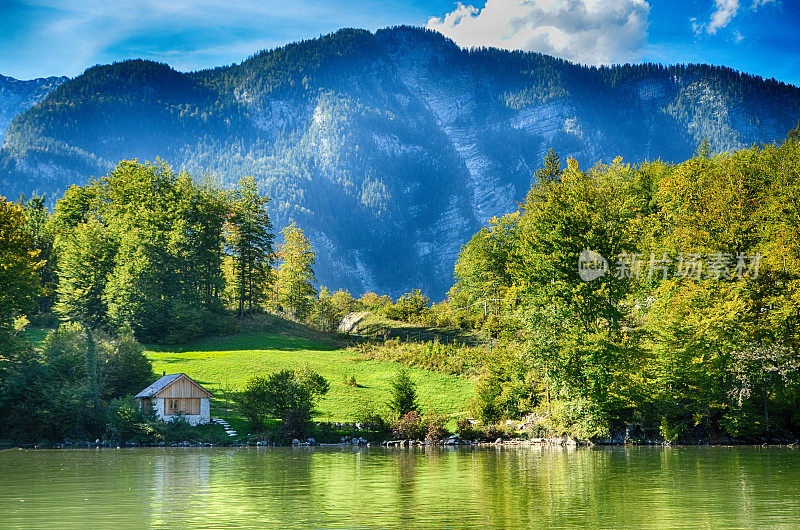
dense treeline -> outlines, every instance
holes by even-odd
[[[112,435],[132,424],[119,416],[138,414],[128,398],[155,380],[151,366],[138,342],[182,342],[204,335],[234,330],[236,318],[282,303],[281,310],[301,318],[306,315],[317,294],[312,285],[314,252],[301,230],[293,225],[285,230],[287,242],[275,251],[273,229],[267,210],[269,199],[261,194],[253,178],[243,178],[233,190],[224,190],[207,181],[194,181],[187,173],[175,173],[166,164],[123,161],[107,176],[83,186],[71,186],[50,213],[42,197],[22,198],[17,205],[0,197],[0,361],[0,439],[25,441],[54,440]],[[30,322],[52,329],[37,350],[21,335]],[[281,258],[276,284],[275,258]]]
[[[483,364],[476,403],[477,412],[487,421],[535,413],[539,427],[586,438],[603,437],[628,423],[643,427],[643,435],[675,440],[730,437],[746,439],[793,438],[800,434],[800,346],[798,328],[800,321],[800,146],[795,130],[787,142],[713,156],[703,149],[697,156],[678,166],[656,162],[629,167],[620,161],[583,170],[571,159],[564,168],[552,151],[520,211],[492,221],[465,246],[456,265],[457,282],[451,291],[447,311],[431,312],[429,318],[454,324],[483,326],[501,339],[500,352]],[[578,259],[586,249],[595,253],[586,263]],[[578,267],[597,260],[594,268]],[[582,275],[595,270],[600,277]]]

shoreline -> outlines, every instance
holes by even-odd
[[[737,447],[787,448],[800,449],[800,441],[744,442],[729,441],[712,443],[708,442],[684,443],[591,443],[584,442],[560,443],[561,439],[535,439],[533,440],[522,440],[484,441],[480,442],[462,441],[455,443],[430,442],[406,440],[395,440],[380,442],[350,443],[346,442],[334,443],[310,443],[278,444],[262,442],[252,442],[228,444],[218,444],[199,442],[189,442],[146,444],[127,443],[117,444],[106,442],[82,442],[55,444],[18,444],[0,445],[0,451],[15,450],[29,450],[110,449],[118,450],[122,449],[211,448],[237,449],[242,448],[281,448],[326,449],[335,448],[376,449],[445,448],[449,449],[462,448],[521,448],[525,447],[573,449],[610,448],[628,447],[632,448],[655,447],[667,448],[674,447],[712,447],[716,448]]]

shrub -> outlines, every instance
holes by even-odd
[[[392,431],[395,436],[403,439],[420,440],[426,438],[428,427],[423,419],[417,411],[410,411],[397,420],[392,427]]]
[[[575,398],[570,400],[557,400],[551,403],[548,416],[545,421],[548,428],[557,434],[567,434],[581,440],[588,440],[594,438],[609,436],[609,416],[597,403],[585,398]]]
[[[357,412],[355,418],[357,423],[361,424],[363,429],[374,432],[379,437],[389,435],[391,429],[388,423],[381,414],[374,410],[369,404],[364,404]]]
[[[424,420],[427,426],[426,440],[432,442],[436,442],[446,438],[450,434],[446,427],[449,418],[446,414],[430,413],[425,416]]]
[[[456,424],[456,433],[461,439],[468,440],[475,440],[483,437],[481,432],[468,418],[460,418]]]
[[[405,369],[401,369],[392,383],[391,390],[391,398],[389,404],[390,410],[395,413],[398,417],[402,417],[412,411],[418,410],[416,399],[416,385],[410,377]]]
[[[112,439],[124,442],[131,441],[139,443],[153,441],[154,428],[152,424],[156,422],[155,411],[151,408],[147,410],[141,410],[132,395],[114,399],[110,402],[107,417],[107,433]]]
[[[202,438],[200,428],[190,425],[187,420],[183,417],[183,414],[179,414],[168,422],[160,422],[157,428],[166,443],[188,442],[199,442]]]

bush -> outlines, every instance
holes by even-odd
[[[586,440],[608,436],[610,431],[608,414],[596,403],[586,398],[577,398],[570,400],[559,400],[552,402],[549,411],[549,415],[546,420],[546,428],[557,434],[566,434],[581,440]]]
[[[392,383],[391,390],[391,398],[389,404],[390,410],[395,413],[398,417],[402,417],[412,411],[418,410],[416,399],[416,385],[410,377],[405,369],[401,369]]]
[[[114,399],[109,404],[107,417],[108,421],[107,432],[111,439],[123,442],[131,441],[138,443],[152,442],[155,430],[153,424],[157,421],[155,411],[151,408],[147,410],[141,410],[132,395]]]
[[[364,404],[357,412],[355,418],[357,423],[361,424],[363,429],[370,431],[376,434],[379,438],[388,435],[391,431],[390,425],[388,423],[381,414],[374,410],[369,404]]]
[[[417,411],[410,411],[394,423],[392,427],[392,431],[394,435],[401,439],[420,440],[425,438],[428,430],[428,426]]]
[[[426,440],[430,442],[436,442],[446,438],[450,434],[446,427],[446,425],[449,419],[446,414],[430,413],[425,416],[424,420],[427,426]]]
[[[479,428],[472,424],[470,420],[466,418],[460,418],[456,424],[456,433],[462,440],[476,440],[482,438],[483,436]]]

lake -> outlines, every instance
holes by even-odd
[[[653,447],[571,448],[526,447],[365,449],[319,448],[182,448],[0,451],[0,528],[263,527],[405,528],[596,527],[797,527],[800,523],[800,450],[789,448],[731,447]]]

